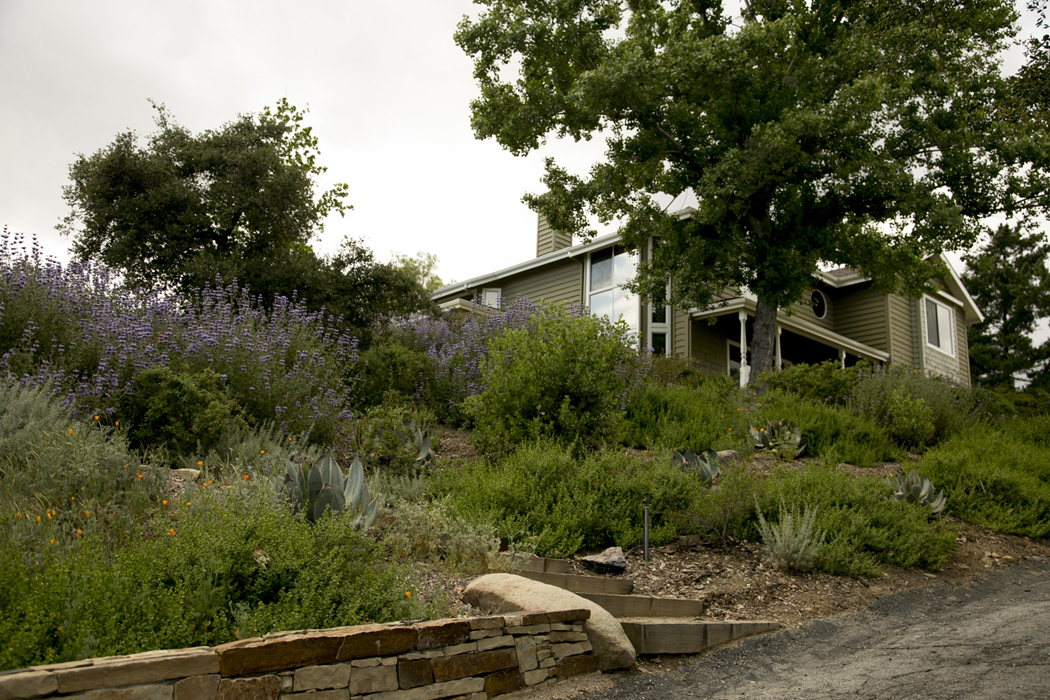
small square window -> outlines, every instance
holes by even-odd
[[[500,308],[500,303],[502,294],[500,288],[485,288],[482,292],[482,303],[486,306],[493,308]]]

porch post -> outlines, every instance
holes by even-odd
[[[782,327],[777,323],[775,341],[776,369],[778,370],[782,369],[781,339]]]
[[[839,354],[840,364],[842,369],[846,368],[845,360],[846,362],[846,350],[839,348]]]
[[[738,315],[740,323],[740,349],[741,355],[740,378],[740,386],[743,387],[748,383],[750,368],[747,362],[747,336],[746,327],[747,313],[743,310],[739,310]]]

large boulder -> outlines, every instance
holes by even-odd
[[[584,629],[599,660],[599,669],[606,670],[631,667],[635,662],[636,652],[618,621],[608,612],[596,604],[566,590],[511,574],[498,573],[483,576],[470,583],[463,595],[464,601],[480,609],[500,614],[521,611],[539,611],[546,612],[577,609],[589,609],[592,615],[584,624]]]

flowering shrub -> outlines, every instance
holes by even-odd
[[[309,432],[313,442],[330,442],[334,437],[338,421],[348,416],[344,370],[356,357],[356,341],[341,330],[337,319],[306,311],[304,304],[279,298],[268,312],[244,289],[235,284],[222,288],[205,288],[188,299],[121,289],[117,277],[107,268],[89,263],[65,266],[43,255],[38,245],[27,246],[23,237],[5,232],[0,239],[0,371],[14,374],[26,387],[50,384],[79,418],[100,413],[115,421],[120,396],[128,392],[135,376],[157,365],[193,374],[209,370],[217,375],[254,425],[273,420],[286,432]]]
[[[401,327],[398,331],[406,344],[426,353],[434,365],[432,381],[420,385],[415,398],[423,400],[431,406],[440,420],[452,424],[463,424],[470,420],[461,403],[469,396],[481,393],[486,387],[482,377],[481,362],[487,356],[490,340],[507,329],[521,328],[527,325],[537,312],[537,306],[524,297],[520,297],[503,311],[491,313],[478,312],[465,317],[447,316],[439,318],[422,317],[413,319]]]

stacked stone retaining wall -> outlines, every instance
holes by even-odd
[[[128,656],[99,658],[0,673],[0,700],[31,698],[64,698],[79,700],[433,700],[444,698],[479,700],[524,689],[544,687],[569,676],[598,670],[598,660],[582,627],[591,611],[581,609],[550,612],[533,612],[399,624],[368,625],[313,631],[279,633],[213,647],[147,652]]]

